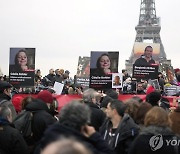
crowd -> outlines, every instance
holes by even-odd
[[[56,81],[67,83],[63,91],[66,94],[72,94],[77,93],[83,97],[79,100],[74,100],[65,105],[59,112],[57,110],[56,101],[53,95],[53,90],[49,88],[41,90],[37,93],[36,98],[29,96],[25,98],[19,98],[20,104],[18,107],[12,103],[12,85],[5,81],[0,81],[0,153],[5,154],[23,154],[27,153],[42,154],[94,154],[101,153],[114,154],[119,153],[123,154],[158,153],[169,153],[176,154],[180,153],[179,143],[180,139],[180,123],[179,119],[180,115],[180,107],[179,105],[171,107],[167,99],[162,96],[161,91],[157,91],[151,86],[145,90],[144,83],[140,82],[138,84],[138,93],[145,94],[147,99],[144,101],[137,96],[123,102],[118,99],[118,93],[115,89],[110,89],[103,92],[89,88],[85,90],[73,84],[69,77],[69,71],[64,71],[63,69],[55,70],[56,74],[54,74],[54,70],[50,69],[49,74],[43,78],[41,76],[41,71],[37,69],[35,76],[37,87],[44,82],[50,86]],[[30,125],[30,132],[28,135],[27,131],[21,131],[21,129],[17,119],[23,115],[28,115],[29,112],[29,119],[25,122]],[[124,81],[126,82],[128,78],[128,75],[124,75]]]

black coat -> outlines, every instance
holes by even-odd
[[[115,153],[120,154],[127,154],[130,147],[133,141],[138,134],[139,132],[139,128],[137,124],[135,124],[134,120],[127,114],[125,114],[122,119],[118,127],[114,133],[116,135],[109,136],[111,135],[109,135],[112,129],[112,124],[110,120],[108,118],[107,120],[104,124],[100,129],[100,132],[102,136],[109,144],[109,145]]]
[[[144,57],[144,55],[141,56],[141,57],[136,60],[134,64],[137,66],[147,66],[153,64],[155,64],[155,62],[152,58],[148,63],[147,61]]]
[[[26,110],[29,111],[33,112],[32,126],[33,138],[35,142],[39,141],[43,135],[44,132],[48,126],[56,122],[55,118],[49,113],[49,110],[45,102],[44,102],[40,100],[36,100],[26,106]]]
[[[18,130],[17,130],[6,120],[1,118],[0,121],[0,151],[2,151],[6,154],[26,154],[30,153],[28,152],[28,148],[26,143],[21,135]]]
[[[46,76],[53,84],[55,81],[55,75],[53,74],[49,74]]]
[[[100,126],[101,127],[105,120],[106,116],[102,110],[95,104],[91,103],[87,103],[87,104],[90,108],[91,112],[91,120],[90,125],[94,127],[96,131],[99,131]]]
[[[61,137],[74,138],[78,141],[83,144],[89,149],[94,153],[92,154],[111,154],[112,152],[109,148],[106,142],[101,138],[100,134],[96,132],[96,133],[93,134],[88,138],[76,130],[72,128],[65,126],[59,123],[57,123],[53,125],[45,132],[45,134],[40,143],[40,146],[38,146],[42,149],[50,143],[57,140]],[[36,153],[34,154],[39,154],[39,149],[36,149]]]
[[[179,146],[168,146],[166,140],[174,140],[172,139],[178,140],[178,137],[175,136],[168,127],[161,127],[153,126],[149,126],[145,128],[144,128],[137,138],[134,141],[131,148],[130,149],[129,154],[178,154],[180,153],[180,149]],[[160,140],[153,141],[151,137],[155,136],[156,135],[161,135],[160,139],[158,136],[158,138]],[[153,144],[151,143],[154,143],[154,146],[152,146]]]
[[[54,78],[55,78],[54,82],[57,82],[62,83],[63,79],[64,80],[62,75],[60,75],[56,74]]]

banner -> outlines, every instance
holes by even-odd
[[[166,86],[164,87],[164,91],[166,96],[172,96],[179,95],[180,93],[180,87],[173,85],[171,86]]]
[[[11,84],[15,87],[20,88],[18,87],[23,87],[34,86],[34,82],[35,60],[35,48],[10,48],[10,53],[9,76],[9,80]]]
[[[119,52],[102,52],[92,51],[91,53],[90,70],[90,87],[95,89],[98,90],[108,89],[112,88],[112,73],[118,73],[118,64]]]
[[[154,65],[150,66],[136,66],[134,63],[133,65],[133,78],[140,79],[157,79],[158,77],[158,66],[156,65],[152,66]]]
[[[79,56],[77,71],[75,81],[75,83],[81,85],[82,88],[84,89],[89,88],[89,83],[90,67],[90,57],[83,57]]]

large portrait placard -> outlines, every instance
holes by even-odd
[[[34,86],[34,80],[35,62],[35,48],[10,48],[10,53],[9,76],[9,80],[11,84],[15,87],[25,87]]]
[[[83,57],[79,56],[77,71],[75,81],[75,83],[81,85],[82,88],[84,89],[89,88],[89,83],[90,67],[90,57]]]
[[[91,52],[90,69],[90,87],[99,90],[108,89],[112,88],[112,73],[118,73],[118,64],[119,52],[117,51],[109,51],[103,52],[93,51]]]
[[[158,63],[160,59],[159,60],[160,56],[160,44],[158,43],[145,43],[135,42],[134,45],[133,49],[134,53],[134,59],[138,59],[140,56],[144,54],[145,49],[147,46],[151,46],[153,50],[152,55],[152,59],[156,60],[154,61]]]

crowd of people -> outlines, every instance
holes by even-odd
[[[146,95],[146,100],[144,101],[137,96],[125,101],[118,100],[118,93],[116,90],[112,89],[107,90],[103,93],[90,88],[77,90],[78,94],[82,95],[82,99],[77,99],[65,105],[59,112],[57,111],[56,100],[53,96],[53,90],[51,89],[42,90],[34,97],[28,96],[19,100],[21,102],[19,107],[12,103],[12,85],[5,81],[0,81],[0,153],[5,154],[23,154],[27,153],[42,154],[95,154],[99,153],[110,154],[125,154],[154,153],[169,153],[176,154],[180,153],[179,143],[180,137],[180,123],[179,119],[180,115],[180,106],[178,105],[170,106],[168,100],[162,96],[160,91],[156,91],[152,86],[143,93],[142,90],[144,83],[138,83],[138,91],[141,93]],[[69,71],[65,71],[61,69],[55,70],[56,74],[54,74],[54,70],[50,69],[49,74],[42,79],[40,70],[37,70],[35,76],[35,80],[37,84],[44,82],[51,84],[58,80],[61,82],[70,82],[68,88],[63,92],[69,94],[70,89],[69,87],[73,87],[69,77]],[[32,133],[28,138],[23,135],[16,122],[16,120],[23,112],[28,112],[32,113],[31,128]],[[126,81],[128,76],[126,75],[123,80]]]

